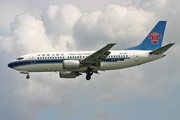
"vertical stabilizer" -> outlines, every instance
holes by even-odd
[[[147,36],[141,44],[137,46],[127,49],[125,50],[155,50],[161,47],[163,39],[165,29],[166,25],[166,21],[159,21],[149,34]]]

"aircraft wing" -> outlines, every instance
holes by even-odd
[[[86,64],[91,64],[101,62],[111,53],[109,50],[110,49],[117,43],[111,43],[109,44],[108,44],[104,47],[90,55],[86,58],[85,58],[80,61],[83,65],[83,63]]]

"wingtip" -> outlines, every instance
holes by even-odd
[[[169,45],[173,46],[175,43],[169,43]]]
[[[116,43],[109,43],[113,45],[118,44]]]

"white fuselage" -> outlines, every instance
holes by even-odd
[[[95,52],[93,51],[82,51],[84,52],[78,51],[79,52],[74,51],[76,52],[57,52],[37,53],[29,54],[19,57],[23,59],[15,60],[8,65],[10,67],[14,69],[19,71],[34,72],[42,72],[61,71],[68,71],[67,69],[63,69],[62,62],[64,60],[79,60],[83,59],[93,53]],[[164,56],[164,52],[163,54],[155,55],[154,54],[152,55],[149,54],[150,51],[142,50],[112,50],[110,55],[107,56],[101,64],[100,67],[93,67],[93,71],[103,70],[109,70],[120,69],[134,66],[149,62],[163,57]],[[71,69],[71,71],[85,72],[83,71],[87,70],[87,66],[81,67],[77,69]]]

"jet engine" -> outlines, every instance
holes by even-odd
[[[62,62],[63,68],[64,69],[76,69],[80,68],[80,62],[77,60],[65,60]]]
[[[77,76],[82,75],[78,72],[72,71],[60,71],[59,74],[60,78],[75,78]]]

